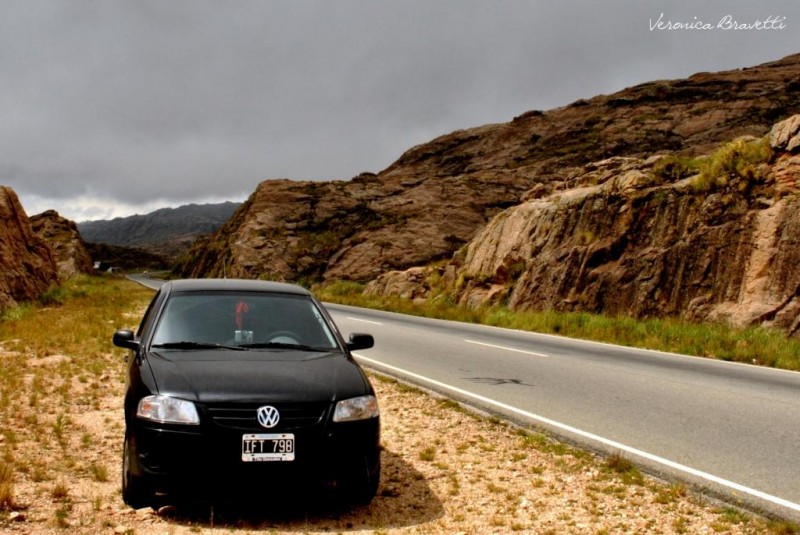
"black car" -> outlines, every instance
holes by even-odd
[[[131,350],[128,360],[128,378],[124,404],[126,427],[123,451],[122,492],[124,501],[134,508],[179,503],[185,500],[210,500],[283,493],[293,488],[304,492],[311,484],[346,499],[346,503],[369,503],[376,494],[380,473],[380,420],[376,397],[369,380],[350,354],[352,350],[372,348],[374,338],[367,334],[353,334],[346,343],[325,309],[309,292],[299,286],[264,281],[196,279],[165,282],[148,307],[137,333],[125,329],[114,333],[114,344]]]

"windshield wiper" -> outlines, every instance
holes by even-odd
[[[213,343],[186,341],[179,341],[175,342],[170,342],[155,344],[151,346],[155,348],[174,349],[185,349],[189,350],[194,349],[224,349],[242,351],[247,351],[248,349],[241,346]]]
[[[291,349],[307,351],[324,352],[334,351],[334,348],[326,348],[316,347],[300,344],[277,342],[263,342],[259,343],[249,343],[241,344],[241,348],[268,349]]]

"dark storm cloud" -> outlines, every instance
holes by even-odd
[[[546,109],[653,79],[681,77],[697,72],[742,67],[776,59],[795,52],[799,10],[795,1],[753,2],[718,0],[704,2],[451,0],[379,1],[364,0],[198,1],[18,1],[0,4],[0,183],[13,186],[26,206],[47,203],[73,218],[109,215],[120,202],[126,210],[156,202],[172,205],[204,199],[244,199],[261,180],[273,177],[308,179],[349,178],[362,171],[383,169],[409,147],[456,129],[507,120],[529,109]],[[773,15],[786,17],[788,29],[769,31],[683,31],[650,29],[660,15],[671,21],[717,20],[729,13],[744,23]]]

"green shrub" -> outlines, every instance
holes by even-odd
[[[605,462],[605,468],[612,473],[616,474],[625,484],[634,484],[641,485],[644,481],[644,477],[637,467],[628,459],[618,452],[611,455]]]
[[[68,295],[68,291],[62,286],[51,286],[47,291],[40,295],[37,301],[40,306],[61,306]]]
[[[28,305],[20,305],[2,310],[2,315],[0,315],[0,321],[5,322],[11,322],[18,321],[31,311],[31,307]]]
[[[707,158],[699,161],[699,173],[693,185],[696,191],[709,191],[716,188],[723,187],[736,180],[740,180],[745,185],[760,181],[764,178],[761,165],[769,161],[772,156],[772,150],[766,137],[755,141],[739,138],[723,146]]]

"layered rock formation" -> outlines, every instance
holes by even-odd
[[[288,180],[273,180],[262,182],[248,200],[220,230],[194,247],[181,271],[184,276],[202,276],[223,275],[253,278],[263,277],[290,280],[332,278],[369,279],[389,269],[427,262],[431,259],[448,257],[454,249],[462,245],[494,214],[513,203],[508,199],[518,199],[524,188],[510,180],[494,182],[445,177],[439,180],[394,178],[387,182],[371,174],[363,174],[348,182],[299,182]]]
[[[88,274],[93,273],[93,261],[79,232],[76,223],[60,216],[55,210],[50,210],[30,217],[31,228],[35,233],[49,244],[55,256],[60,278],[64,280],[80,274]]]
[[[800,129],[800,115],[775,126],[771,134],[772,161],[752,168],[751,173],[728,170],[709,183],[700,174],[668,182],[657,160],[614,158],[589,165],[574,189],[525,202],[504,212],[483,228],[468,246],[464,259],[452,272],[458,300],[473,305],[500,300],[517,309],[584,310],[641,317],[671,315],[697,319],[724,319],[736,325],[770,324],[796,334],[800,326],[800,190],[800,156],[794,141]],[[373,291],[381,291],[409,277],[396,274],[373,286]]]
[[[54,255],[46,242],[33,232],[30,222],[14,191],[8,187],[0,186],[0,249],[0,310],[12,307],[23,301],[34,300],[58,282],[58,271]]]
[[[737,323],[767,321],[794,330],[792,293],[797,281],[788,269],[765,280],[761,274],[797,260],[791,246],[797,170],[795,118],[772,129],[774,124],[800,113],[800,54],[770,64],[721,73],[702,73],[683,80],[652,82],[546,112],[530,111],[506,123],[455,132],[411,149],[384,171],[359,175],[350,181],[318,182],[265,181],[219,232],[196,244],[179,269],[183,276],[230,276],[292,280],[348,279],[371,282],[370,291],[424,298],[429,292],[426,265],[457,258],[445,268],[436,268],[437,277],[445,276],[460,302],[475,304],[497,299],[519,308],[551,308],[629,313],[640,316],[674,314],[700,318],[725,317]],[[683,159],[704,155],[741,136],[763,140],[769,133],[776,155],[759,170],[735,179],[697,178],[681,166]]]

